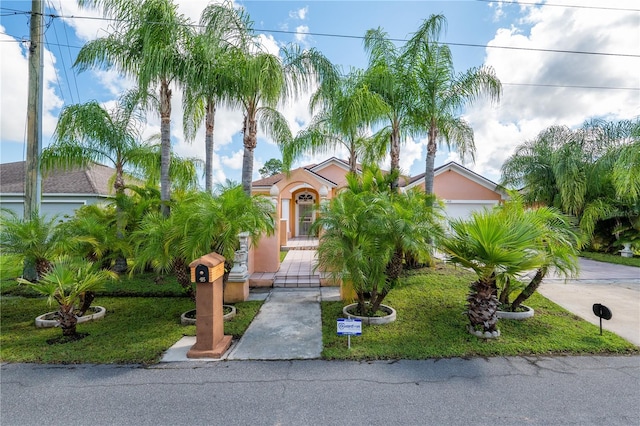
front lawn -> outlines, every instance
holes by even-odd
[[[195,335],[195,326],[184,326],[180,324],[180,314],[194,308],[195,303],[185,297],[157,297],[165,294],[174,295],[181,294],[180,286],[171,280],[157,284],[150,276],[139,276],[110,283],[108,289],[96,298],[93,304],[107,308],[107,315],[101,320],[89,323],[78,324],[78,333],[89,333],[85,338],[71,343],[48,345],[47,340],[63,335],[59,328],[37,329],[34,324],[35,317],[58,308],[48,306],[45,299],[40,298],[3,295],[0,301],[0,361],[5,362],[30,362],[51,364],[84,363],[106,364],[119,363],[149,364],[158,362],[163,353],[184,335]],[[224,324],[226,334],[239,338],[245,331],[257,313],[263,301],[235,303],[237,316]],[[112,294],[131,294],[144,297],[113,297]],[[23,291],[25,286],[12,286],[13,291]]]
[[[610,332],[604,331],[604,336],[599,336],[599,328],[581,319],[541,296],[536,294],[524,303],[534,308],[536,312],[534,317],[524,321],[500,320],[501,337],[494,340],[483,340],[470,335],[465,329],[469,319],[463,314],[468,285],[476,276],[448,266],[430,272],[414,271],[409,277],[403,278],[398,286],[392,290],[383,303],[391,306],[397,310],[397,321],[391,324],[376,326],[363,326],[362,336],[351,337],[351,351],[347,347],[347,336],[336,336],[336,319],[344,317],[342,313],[343,302],[326,302],[322,304],[323,338],[323,357],[327,359],[418,359],[452,357],[575,354],[621,354],[640,353],[639,348]]]

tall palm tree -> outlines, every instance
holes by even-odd
[[[374,136],[371,157],[383,157],[388,150],[390,157],[390,171],[399,175],[400,165],[400,146],[402,141],[406,136],[416,133],[417,129],[412,126],[409,113],[411,104],[414,100],[413,85],[411,81],[412,76],[408,71],[402,49],[396,46],[385,31],[381,27],[368,30],[365,35],[364,46],[368,56],[369,62],[364,74],[364,82],[371,91],[379,95],[386,104],[386,109],[377,117],[379,122],[387,123]],[[397,178],[392,184],[393,189],[398,187],[399,182]]]
[[[186,61],[193,62],[187,68],[190,72],[184,76],[185,88],[183,96],[184,116],[184,129],[187,140],[193,139],[204,118],[205,128],[205,187],[208,192],[213,192],[213,158],[214,146],[213,137],[217,102],[226,100],[231,86],[229,80],[231,62],[228,56],[229,50],[246,47],[250,30],[250,23],[247,15],[240,9],[235,9],[229,1],[219,4],[210,4],[203,10],[200,21],[200,30],[188,44]]]
[[[293,162],[305,152],[310,152],[314,154],[333,151],[341,145],[349,151],[349,167],[352,174],[357,172],[358,157],[364,154],[368,138],[366,134],[368,127],[378,116],[386,111],[386,104],[380,96],[370,91],[367,86],[361,83],[362,77],[361,72],[352,71],[348,76],[341,78],[339,84],[328,87],[320,87],[311,100],[311,110],[320,109],[319,113],[315,115],[309,126],[303,130],[289,143],[284,144],[282,148],[284,169],[288,170]]]
[[[475,149],[473,131],[469,124],[460,117],[463,108],[471,104],[484,95],[495,101],[499,100],[502,89],[501,84],[492,68],[484,66],[470,69],[458,75],[454,69],[453,60],[449,47],[438,43],[438,39],[442,28],[447,24],[443,15],[433,15],[426,21],[406,44],[404,57],[408,64],[415,84],[412,88],[415,92],[415,102],[411,105],[410,112],[416,122],[421,122],[428,136],[425,172],[425,191],[433,194],[434,165],[438,144],[444,142],[449,148],[456,147],[462,158],[468,155],[474,157]]]
[[[134,89],[120,97],[116,106],[110,110],[95,101],[67,106],[62,110],[55,130],[53,143],[42,151],[41,158],[42,167],[45,172],[55,169],[68,169],[87,166],[96,163],[107,164],[116,170],[113,188],[116,195],[125,193],[125,172],[127,168],[139,168],[146,171],[152,169],[155,164],[157,148],[139,141],[144,120],[140,106],[141,94]]]
[[[320,53],[314,49],[303,51],[294,47],[290,49],[283,49],[282,57],[260,51],[256,52],[246,51],[235,54],[231,66],[234,71],[232,87],[231,103],[241,108],[244,112],[243,135],[243,150],[242,188],[248,195],[251,193],[254,153],[257,143],[258,126],[280,146],[287,143],[293,138],[285,117],[276,109],[279,103],[296,97],[304,90],[309,88],[315,83],[330,85],[337,80],[337,73],[334,66]]]
[[[141,93],[145,94],[159,86],[159,112],[161,123],[161,198],[163,202],[163,214],[169,215],[171,146],[170,130],[172,83],[179,82],[180,78],[188,72],[185,67],[191,64],[184,60],[184,43],[189,39],[191,31],[190,22],[182,15],[177,13],[177,6],[170,0],[78,0],[81,6],[101,7],[105,16],[113,19],[114,31],[105,37],[90,41],[82,47],[74,65],[81,71],[94,67],[114,68],[137,81]]]

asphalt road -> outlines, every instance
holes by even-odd
[[[237,361],[168,363],[145,368],[137,366],[58,366],[7,364],[0,367],[0,422],[3,426],[22,425],[380,425],[640,425],[640,357],[584,357],[528,357],[381,362],[305,361]]]

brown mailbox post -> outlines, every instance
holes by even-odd
[[[232,337],[224,334],[223,305],[223,286],[224,264],[225,258],[216,253],[210,253],[195,260],[189,264],[192,282],[196,282],[196,342],[187,353],[187,358],[220,358],[230,346]]]

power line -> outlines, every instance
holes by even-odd
[[[590,89],[603,90],[613,90],[636,91],[640,91],[640,87],[622,87],[600,86],[572,85],[549,84],[527,83],[500,83],[504,86],[514,86],[537,87],[560,88]]]
[[[515,5],[528,5],[546,7],[563,7],[568,8],[587,9],[608,10],[619,11],[623,11],[640,12],[640,9],[620,8],[616,7],[600,6],[570,5],[562,4],[545,3],[533,2],[511,1],[497,0],[474,0],[478,2],[497,3]]]
[[[570,54],[591,55],[621,57],[640,57],[640,54],[616,53],[587,51],[556,49],[551,49],[523,47],[492,45],[468,43],[450,42],[440,42],[440,44],[452,46],[482,48],[541,52]],[[365,36],[331,33],[290,31],[286,30],[261,29],[255,31],[261,31],[269,33],[276,33],[296,35],[302,35],[300,34],[322,37],[328,37],[350,39],[364,40]],[[67,16],[51,14],[45,15],[52,18],[77,19],[84,19],[117,22],[127,22],[126,20],[122,20],[110,18],[71,15]],[[397,38],[389,38],[390,41],[397,42],[407,42],[409,39]],[[188,26],[195,28],[199,28],[202,26],[195,24],[188,24]],[[154,22],[157,24],[162,24],[162,22]],[[22,12],[26,14],[32,12]]]

